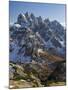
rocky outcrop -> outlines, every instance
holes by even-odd
[[[59,22],[55,21],[50,22],[49,19],[47,19],[43,20],[41,16],[37,17],[34,16],[34,14],[30,14],[30,16],[28,12],[24,13],[26,14],[19,14],[16,22],[11,26],[10,27],[10,32],[9,30],[10,36],[10,55],[9,57],[10,61],[10,65],[9,70],[10,70],[9,74],[10,78],[10,85],[14,83],[14,86],[16,82],[17,83],[17,87],[16,85],[15,88],[18,87],[18,88],[27,87],[35,87],[46,86],[50,85],[47,83],[53,80],[53,82],[56,81],[64,81],[65,83],[66,77],[66,67],[65,69],[66,63],[66,49],[65,42],[66,44],[65,36],[65,32],[64,28]],[[22,85],[18,86],[18,84],[19,83]]]
[[[30,87],[39,87],[48,86],[49,84],[48,85],[49,81],[54,81],[52,82],[57,81],[61,82],[64,81],[65,83],[66,78],[65,80],[65,76],[64,69],[65,71],[65,66],[66,65],[62,64],[61,65],[60,67],[59,65],[54,63],[52,66],[48,66],[47,64],[43,64],[34,62],[35,63],[31,62],[33,63],[21,64],[16,64],[10,63],[10,68],[11,66],[10,72],[14,70],[14,71],[11,76],[11,73],[10,76],[10,85],[11,85],[15,86],[16,89],[16,85],[16,84],[12,84],[15,82],[17,82],[21,83],[19,87],[19,84],[17,84],[17,89],[18,88],[21,87],[19,88]],[[61,70],[59,68],[62,66]],[[60,76],[63,75],[63,77]],[[56,67],[57,65],[57,69]],[[13,78],[12,76],[13,74]],[[63,66],[64,65],[64,68]]]

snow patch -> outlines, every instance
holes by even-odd
[[[42,49],[38,49],[38,53],[43,53],[43,50]]]
[[[28,37],[33,38],[35,37],[35,35],[31,35]]]
[[[19,24],[14,24],[13,26],[17,28],[20,28],[22,26]]]

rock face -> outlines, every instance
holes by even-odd
[[[27,83],[25,87],[29,86],[30,87],[46,86],[48,80],[50,80],[65,81],[66,77],[65,73],[66,73],[65,69],[66,65],[65,63],[66,59],[66,43],[65,36],[66,33],[63,26],[58,22],[56,20],[51,22],[47,19],[43,20],[41,16],[37,17],[34,16],[34,14],[30,14],[30,16],[28,12],[24,13],[26,14],[19,14],[16,22],[11,26],[10,27],[9,34],[10,32],[10,50],[9,48],[10,56],[9,55],[10,63],[10,79],[13,80],[21,80],[21,79],[25,80],[24,83],[24,84]],[[62,74],[62,78],[61,76]]]
[[[65,66],[63,67],[63,64],[60,66],[58,65],[59,67],[56,68],[56,66],[57,64],[54,63],[54,64],[51,65],[51,66],[48,66],[49,65],[43,64],[43,65],[39,63],[33,63],[33,62],[32,63],[27,63],[27,64],[13,64],[13,63],[10,63],[10,65],[12,67],[11,70],[14,70],[14,72],[12,73],[12,75],[10,74],[10,77],[12,77],[12,78],[10,78],[10,85],[13,85],[13,88],[26,88],[26,87],[44,87],[44,86],[49,86],[49,85],[52,85],[52,83],[54,83],[54,85],[58,85],[59,86],[59,85],[65,85],[65,73],[64,74]],[[60,69],[61,66],[62,66],[62,68]],[[50,80],[52,83],[50,83]],[[13,77],[12,76],[13,75]],[[59,82],[57,83],[57,82]],[[64,82],[62,83],[62,82]],[[11,71],[10,71],[11,72]],[[62,77],[61,77],[62,76]],[[13,82],[13,83],[12,82]],[[16,82],[16,83],[15,83]],[[55,82],[55,83],[54,82]],[[18,84],[19,83],[19,84]],[[50,84],[49,83],[50,83]],[[64,84],[63,84],[64,83]]]

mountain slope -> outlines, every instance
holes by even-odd
[[[66,79],[66,69],[65,71],[66,65],[66,31],[62,25],[57,21],[56,20],[52,21],[48,21],[50,20],[48,19],[43,20],[41,16],[37,17],[35,17],[33,13],[29,14],[27,11],[25,14],[19,14],[16,22],[12,25],[10,25],[9,30],[10,38],[9,36],[10,44],[9,51],[10,67],[9,66],[10,72],[10,85],[13,85],[14,82],[15,87],[15,88],[18,87],[20,88],[25,87],[33,87],[48,86],[48,81],[50,81],[54,80],[54,82],[59,81],[57,80],[64,81],[65,83]],[[20,81],[20,86],[18,85],[18,81]],[[17,87],[15,84],[15,83],[17,83]]]

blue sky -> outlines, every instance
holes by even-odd
[[[56,20],[63,24],[65,23],[65,4],[52,4],[42,3],[38,3],[26,2],[14,1],[10,1],[9,4],[9,9],[10,23],[12,23],[16,22],[18,14],[21,13],[26,13],[28,11],[30,13],[34,13],[35,16],[42,16],[43,19],[48,18],[50,19],[50,21]]]

